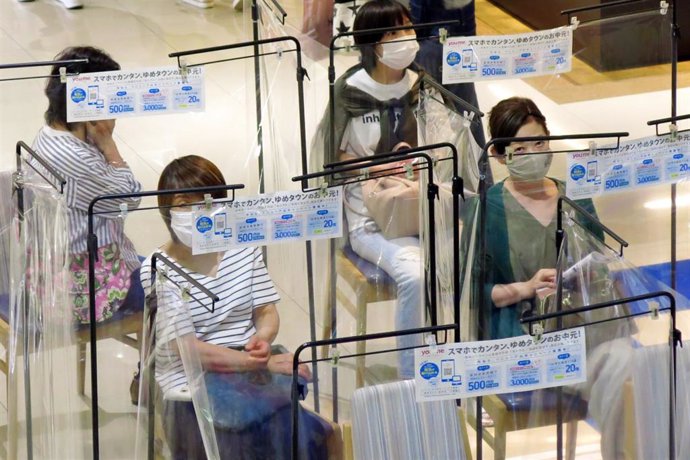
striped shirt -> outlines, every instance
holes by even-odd
[[[264,264],[260,248],[249,247],[227,251],[220,263],[215,278],[194,272],[178,265],[183,271],[219,297],[213,313],[210,312],[210,300],[196,287],[190,287],[191,300],[185,302],[181,297],[180,290],[172,285],[182,286],[189,284],[178,274],[168,269],[167,277],[174,282],[158,283],[156,289],[158,310],[156,320],[156,379],[164,393],[187,385],[187,378],[179,355],[189,351],[190,347],[182,346],[180,339],[184,342],[193,337],[201,341],[224,347],[243,347],[256,332],[253,317],[254,309],[278,302],[280,298]],[[149,293],[151,289],[151,257],[142,263],[141,279],[145,292]],[[161,279],[162,264],[157,265],[157,279]],[[178,339],[177,344],[171,343],[174,338]]]
[[[103,155],[96,147],[79,139],[69,132],[57,130],[45,125],[39,132],[33,144],[33,149],[60,173],[65,177],[66,183],[64,194],[68,209],[70,253],[74,255],[87,253],[88,215],[88,208],[91,201],[99,195],[132,193],[141,191],[141,185],[134,177],[129,167],[114,167],[108,164]],[[125,203],[129,210],[139,207],[140,199],[127,198],[123,199],[99,201],[94,208],[94,231],[98,239],[98,248],[116,242],[130,269],[134,269],[139,265],[135,249],[124,233],[124,220],[120,216],[120,204]],[[99,212],[106,212],[106,214],[95,214]]]

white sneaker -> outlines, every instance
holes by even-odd
[[[210,8],[214,6],[214,0],[183,0],[184,3],[187,3],[200,8]]]
[[[78,9],[83,7],[83,3],[79,0],[60,0],[60,1],[66,9]]]

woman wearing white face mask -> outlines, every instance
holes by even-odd
[[[314,148],[325,151],[326,163],[373,156],[377,154],[390,152],[400,148],[417,146],[417,124],[414,113],[417,103],[422,70],[412,64],[420,47],[413,29],[385,33],[377,32],[354,35],[354,40],[361,53],[361,63],[346,71],[335,83],[335,96],[334,141],[330,139],[329,112],[325,113]],[[386,271],[397,284],[397,309],[395,326],[397,330],[421,327],[423,323],[421,292],[421,264],[418,235],[388,240],[384,237],[364,204],[361,184],[349,184],[345,190],[345,210],[349,228],[349,241],[355,253]],[[355,18],[353,30],[358,31],[410,25],[410,14],[406,7],[394,0],[372,0],[360,7]],[[408,378],[413,376],[413,350],[402,353],[399,375]],[[407,347],[422,343],[415,337],[405,337],[398,342],[399,347]]]
[[[170,232],[171,239],[158,250],[201,284],[219,297],[212,314],[202,307],[191,305],[189,309],[194,330],[194,346],[204,369],[210,399],[214,404],[238,415],[230,422],[216,423],[216,437],[222,458],[252,459],[257,458],[287,458],[290,448],[290,404],[276,406],[276,396],[265,393],[269,383],[275,388],[287,383],[285,395],[292,375],[292,354],[273,344],[279,330],[279,316],[275,305],[280,299],[264,264],[261,249],[257,247],[246,247],[199,255],[192,255],[193,214],[189,205],[203,201],[203,195],[162,195],[157,198],[161,214]],[[164,428],[173,459],[206,458],[192,402],[180,400],[179,394],[189,393],[189,383],[180,357],[170,358],[163,347],[156,350],[156,360],[162,363],[156,367],[156,381],[163,394]],[[166,190],[226,185],[223,175],[213,163],[199,156],[190,155],[172,161],[161,174],[157,189]],[[299,413],[305,426],[304,435],[300,440],[300,458],[319,459],[327,457],[324,441],[330,428],[313,414]],[[167,302],[178,302],[173,296],[158,296],[158,327],[176,319],[169,313],[181,307]],[[151,257],[142,263],[141,280],[146,293],[151,291]],[[303,384],[312,379],[308,367],[300,365],[298,372]],[[185,280],[173,271],[166,275],[177,284],[184,284]],[[211,193],[214,199],[227,198],[227,190]],[[203,298],[203,294],[193,286],[189,294],[194,298]],[[215,423],[222,414],[213,414]],[[213,392],[208,381],[215,382]],[[159,336],[159,347],[165,346]],[[269,414],[263,414],[267,406]],[[264,402],[253,401],[264,398]]]
[[[547,176],[553,157],[547,141],[531,141],[526,142],[514,142],[509,145],[497,143],[492,146],[489,153],[508,168],[509,177],[488,189],[486,210],[487,264],[485,293],[491,304],[487,309],[487,338],[496,339],[526,334],[518,319],[536,306],[537,296],[555,288],[557,252],[555,242],[557,201],[565,192],[564,184]],[[492,138],[549,136],[545,118],[531,99],[514,97],[501,101],[490,111],[489,128]],[[582,200],[578,203],[595,216],[592,200]],[[509,148],[512,152],[512,159],[506,154]]]

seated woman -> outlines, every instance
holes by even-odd
[[[508,168],[509,177],[489,188],[487,195],[486,213],[487,263],[486,280],[488,338],[495,339],[521,335],[527,332],[519,323],[520,316],[534,311],[539,294],[546,293],[555,288],[557,252],[556,245],[556,214],[558,198],[565,193],[565,185],[561,182],[546,176],[552,161],[553,154],[549,152],[549,143],[545,141],[513,142],[509,146],[498,143],[491,146],[489,152]],[[499,102],[490,112],[489,127],[491,138],[549,136],[545,118],[534,102],[526,98],[513,97]],[[580,200],[580,205],[595,216],[592,200]],[[515,156],[510,161],[506,154],[506,148],[510,148]],[[591,232],[600,232],[590,227]]]
[[[275,304],[279,301],[279,296],[264,265],[261,248],[246,247],[194,256],[191,249],[193,216],[188,204],[203,201],[203,194],[162,195],[157,198],[161,214],[170,232],[170,239],[159,251],[202,285],[219,296],[213,314],[197,303],[189,304],[194,336],[193,346],[205,371],[218,442],[222,458],[290,458],[290,415],[290,377],[292,373],[292,354],[283,352],[271,345],[278,333],[279,317]],[[156,379],[164,396],[165,432],[175,459],[205,458],[193,404],[188,401],[178,401],[180,394],[189,393],[182,360],[178,356],[156,367]],[[198,156],[190,155],[172,161],[161,174],[157,189],[166,190],[225,185],[223,175],[213,163]],[[305,458],[327,458],[324,441],[329,427],[311,414],[303,411],[300,428],[305,435],[301,448]],[[142,263],[141,282],[148,293],[151,288],[151,258]],[[164,318],[166,309],[174,309],[176,305],[167,305],[158,298],[158,320]],[[266,404],[275,406],[275,412],[262,416],[256,415]],[[311,376],[308,368],[302,364],[299,369],[300,377],[308,381]],[[184,279],[172,271],[166,275],[174,282],[184,283]],[[191,295],[199,300],[204,297],[196,288],[192,288]],[[227,197],[226,190],[211,195],[218,200]],[[237,420],[238,412],[243,412],[254,420]],[[276,397],[276,382],[282,382],[284,391]],[[260,398],[265,390],[267,401],[263,404],[250,398]]]
[[[413,112],[417,104],[421,71],[410,68],[419,49],[413,29],[393,32],[355,35],[355,41],[361,53],[361,63],[346,71],[335,83],[335,96],[334,143],[330,142],[327,111],[320,129],[325,138],[324,148],[328,162],[368,157],[402,148],[417,147],[417,123]],[[386,240],[364,203],[361,183],[345,186],[345,210],[349,228],[349,240],[353,250],[361,257],[379,266],[395,281],[397,288],[396,330],[421,327],[423,323],[421,292],[422,286],[422,270],[419,237],[415,235]],[[373,0],[361,6],[355,18],[353,31],[406,25],[410,25],[410,14],[406,7],[394,0]],[[402,352],[399,373],[402,378],[413,378],[413,351]],[[407,336],[398,341],[399,348],[421,344],[416,338]],[[334,156],[330,155],[333,145],[337,149]],[[389,164],[380,169],[390,168]]]
[[[482,309],[485,339],[497,339],[522,335],[530,332],[519,322],[522,316],[538,313],[538,302],[555,291],[558,254],[556,246],[557,206],[559,197],[565,194],[564,183],[546,176],[552,161],[549,144],[543,140],[493,144],[489,152],[508,168],[509,177],[488,189],[486,201],[486,282],[484,288],[486,302]],[[574,315],[564,317],[563,326],[570,327],[600,322],[586,327],[587,355],[587,383],[567,388],[565,393],[578,394],[564,403],[564,418],[576,410],[580,399],[588,401],[587,411],[596,421],[601,433],[601,452],[604,459],[622,458],[624,445],[620,386],[630,372],[631,338],[635,326],[627,319],[608,321],[616,317],[609,312],[600,310],[594,313],[597,317]],[[491,138],[548,136],[549,132],[544,116],[534,102],[526,98],[513,97],[499,102],[491,111],[489,121]],[[604,290],[598,284],[606,274],[593,273],[582,279],[592,294],[586,303],[577,289],[572,292],[572,306],[577,307],[614,299],[617,293]],[[603,241],[603,232],[590,222],[581,220],[579,224],[565,229],[571,244],[580,244],[585,248],[587,241]],[[533,391],[531,424],[537,422],[549,390]],[[596,217],[592,200],[578,200],[579,205]]]
[[[70,257],[70,289],[76,320],[81,323],[89,323],[87,226],[89,203],[99,195],[136,193],[142,189],[127,163],[122,157],[113,138],[115,120],[103,120],[71,123],[67,121],[66,84],[60,81],[60,67],[66,67],[67,74],[73,74],[119,70],[121,66],[102,50],[91,47],[70,47],[55,56],[55,60],[88,59],[88,62],[53,66],[44,91],[50,103],[45,113],[46,125],[42,127],[33,143],[33,148],[67,180],[64,192],[68,208]],[[130,210],[139,206],[139,198],[125,198],[114,200],[100,201],[94,208],[93,227],[98,239],[97,261],[95,266],[96,282],[96,322],[109,320],[118,310],[142,309],[144,300],[139,278],[140,261],[132,243],[124,233],[124,221],[120,216],[120,205],[125,203]]]

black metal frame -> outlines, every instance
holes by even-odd
[[[301,345],[297,348],[294,354],[292,366],[292,380],[291,403],[292,429],[291,456],[292,460],[299,460],[299,400],[298,377],[298,367],[301,362],[299,358],[301,353],[307,349],[311,349],[313,357],[317,348],[323,346],[333,346],[341,344],[373,340],[419,334],[428,333],[436,333],[453,329],[459,329],[459,323],[442,325],[388,332],[336,338],[308,342]],[[360,354],[352,354],[340,358],[345,358],[405,350],[406,348],[401,349],[395,348],[387,350],[376,352]],[[325,361],[326,359],[308,361],[314,365],[319,361]],[[413,348],[420,348],[427,345],[421,345]]]
[[[92,429],[93,459],[98,460],[100,456],[99,431],[98,395],[97,334],[96,314],[95,289],[95,264],[97,259],[98,239],[94,229],[94,215],[103,214],[93,210],[99,202],[116,200],[126,198],[140,198],[165,195],[206,194],[221,191],[231,191],[233,200],[235,191],[245,187],[240,184],[155,191],[148,191],[132,193],[99,195],[90,202],[87,213],[88,218],[87,244],[89,263],[88,275],[89,297],[89,308],[90,320],[89,324],[91,388],[92,414]],[[138,210],[133,208],[127,212],[133,212]],[[112,215],[114,211],[108,213]],[[152,208],[143,208],[142,210]]]
[[[83,59],[62,60],[50,61],[41,61],[24,63],[0,64],[0,70],[17,69],[24,68],[41,67],[59,65],[66,65],[80,63],[88,63],[88,59]],[[0,82],[49,78],[60,78],[62,75],[42,75],[40,76],[20,77],[0,79]],[[64,74],[67,76],[73,76],[79,74]]]
[[[35,160],[57,181],[58,185],[55,184],[29,162],[25,162],[27,166],[41,177],[62,195],[67,181],[39,155],[23,141],[18,141],[16,145],[16,171],[13,175],[13,187],[16,194],[17,204],[18,238],[23,240],[23,231],[25,216],[24,184],[22,168],[23,157],[21,153],[26,152],[28,156]],[[33,449],[32,428],[33,422],[32,411],[30,369],[31,365],[29,351],[29,333],[28,329],[29,313],[29,298],[26,292],[22,295],[23,302],[22,309],[22,325],[24,372],[24,391],[26,423],[26,432],[27,456],[29,460],[33,459]]]

